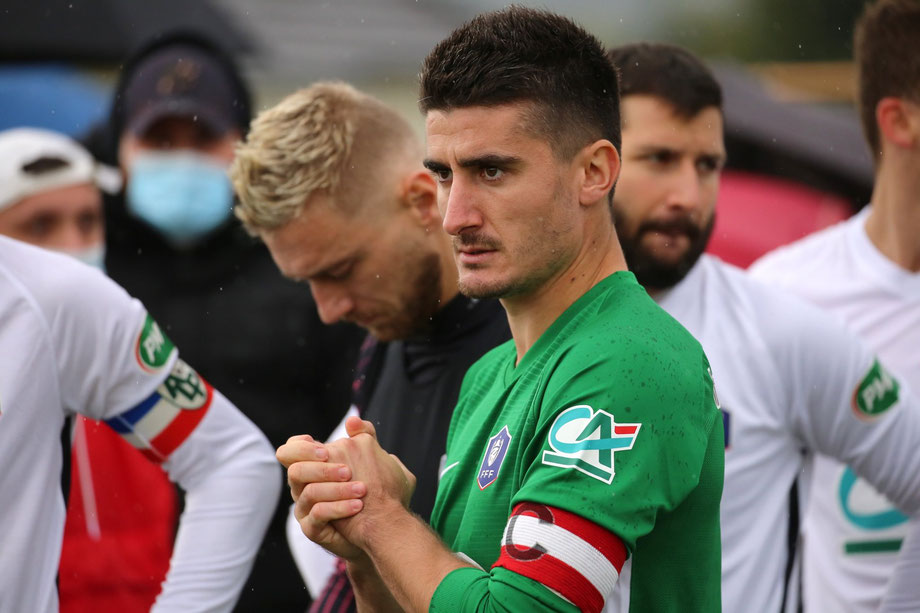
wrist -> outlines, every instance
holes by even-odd
[[[412,535],[418,526],[422,525],[421,519],[404,507],[397,501],[393,501],[370,521],[366,524],[364,536],[364,550],[372,560],[376,559],[376,553],[397,547],[400,541],[413,538]]]

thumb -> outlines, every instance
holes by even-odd
[[[354,437],[360,434],[368,434],[376,440],[377,438],[375,427],[371,421],[362,420],[356,416],[353,416],[348,418],[345,425],[347,433],[349,437]]]

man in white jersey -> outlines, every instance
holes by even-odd
[[[60,489],[61,458],[60,433],[67,414],[80,413],[106,422],[153,461],[158,462],[188,492],[168,575],[153,611],[231,611],[268,522],[281,483],[268,441],[240,412],[178,357],[177,350],[140,304],[100,272],[64,255],[50,252],[0,236],[0,501],[0,613],[51,613],[59,610],[55,584],[65,509]]]
[[[907,514],[920,512],[920,404],[903,380],[895,379],[857,339],[810,305],[773,291],[704,252],[713,224],[720,171],[725,160],[720,87],[708,69],[687,51],[667,45],[639,44],[612,49],[609,57],[620,70],[623,114],[623,165],[613,202],[616,226],[630,268],[656,301],[700,340],[710,360],[725,424],[725,479],[721,510],[722,530],[723,610],[773,612],[795,605],[794,594],[787,593],[787,574],[794,555],[788,550],[790,491],[811,452],[821,452],[850,463],[858,473],[886,492]],[[890,594],[903,610],[920,610],[920,592],[915,581]],[[920,556],[904,556],[895,574],[905,578],[920,574]],[[849,605],[821,610],[849,611]]]
[[[868,8],[855,29],[855,50],[859,74],[859,103],[864,131],[875,161],[876,173],[871,205],[852,219],[769,254],[751,267],[754,276],[791,290],[840,317],[877,353],[901,380],[920,390],[920,179],[920,53],[916,52],[920,33],[920,3],[915,0],[880,1]],[[820,455],[814,463],[814,477],[804,521],[803,591],[806,611],[875,611],[890,585],[893,568],[905,554],[903,540],[914,532],[913,522],[844,464]]]

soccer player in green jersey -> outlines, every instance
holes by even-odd
[[[308,436],[293,437],[277,453],[287,468],[297,517],[306,536],[345,559],[361,610],[460,611],[601,611],[720,611],[720,551],[719,510],[723,473],[723,430],[706,357],[698,343],[648,297],[627,269],[613,225],[610,202],[619,167],[620,132],[616,75],[599,42],[570,20],[543,11],[514,7],[481,15],[453,32],[428,55],[421,74],[421,109],[426,114],[427,166],[438,182],[438,204],[454,247],[461,291],[474,298],[499,297],[507,312],[514,339],[487,354],[467,373],[451,425],[431,529],[407,510],[413,478],[375,442],[373,425],[355,418],[347,424],[350,437],[324,446]]]

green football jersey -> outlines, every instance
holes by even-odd
[[[605,600],[612,611],[720,611],[720,509],[724,462],[723,428],[713,392],[709,364],[697,340],[652,301],[630,272],[618,272],[600,282],[565,311],[517,363],[513,341],[497,347],[472,366],[465,378],[449,432],[446,455],[431,524],[453,551],[464,554],[483,568],[452,571],[438,587],[431,602],[431,611],[479,611],[600,610]]]

